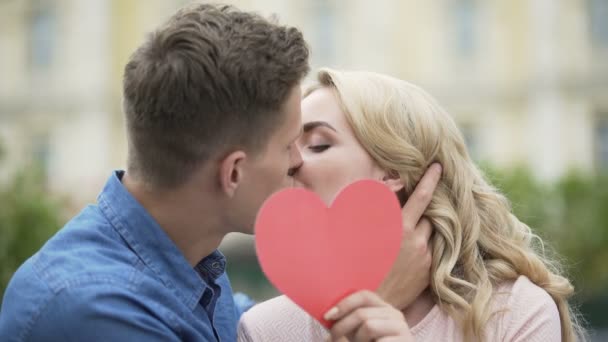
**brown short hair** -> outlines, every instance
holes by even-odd
[[[123,88],[128,140],[128,171],[150,185],[166,187],[179,185],[191,175],[195,168],[216,154],[235,147],[253,152],[260,151],[266,144],[267,138],[281,122],[282,105],[286,102],[290,92],[309,71],[307,46],[300,31],[294,27],[282,26],[253,13],[240,11],[234,7],[204,4],[194,4],[180,10],[163,26],[150,35],[145,42],[131,57],[124,71]]]

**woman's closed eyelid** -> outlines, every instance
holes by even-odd
[[[331,142],[332,138],[325,133],[319,130],[314,130],[304,134],[300,142],[302,146],[314,153],[319,153],[323,152],[331,147],[334,144]]]
[[[330,148],[332,146],[328,144],[318,144],[316,145],[312,145],[308,146],[308,149],[314,152],[319,153],[324,151]]]

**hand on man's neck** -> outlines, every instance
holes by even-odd
[[[194,266],[207,256],[217,249],[222,240],[227,233],[220,220],[216,206],[218,202],[208,198],[201,198],[197,195],[197,191],[186,186],[173,190],[149,190],[126,172],[122,179],[122,183],[129,192],[146,210],[155,220],[176,245],[190,264]]]

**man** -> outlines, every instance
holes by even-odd
[[[290,176],[301,164],[300,154],[294,144],[301,131],[299,83],[309,70],[308,49],[302,35],[297,29],[270,22],[260,16],[230,7],[196,4],[178,11],[132,55],[124,71],[124,103],[128,140],[128,170],[113,172],[98,198],[97,205],[89,206],[69,222],[15,273],[6,291],[0,314],[0,339],[4,341],[47,340],[109,341],[114,340],[144,340],[235,341],[238,317],[248,307],[235,302],[225,270],[225,260],[217,248],[228,232],[251,233],[256,213],[266,197],[290,183]],[[418,262],[409,284],[427,282],[428,262]],[[389,300],[407,285],[393,280],[387,282],[383,296]]]

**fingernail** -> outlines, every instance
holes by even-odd
[[[335,319],[339,311],[337,307],[333,307],[324,315],[324,319],[329,321]]]
[[[437,163],[434,163],[432,166],[437,173],[441,174],[442,172],[442,168],[441,164]]]

